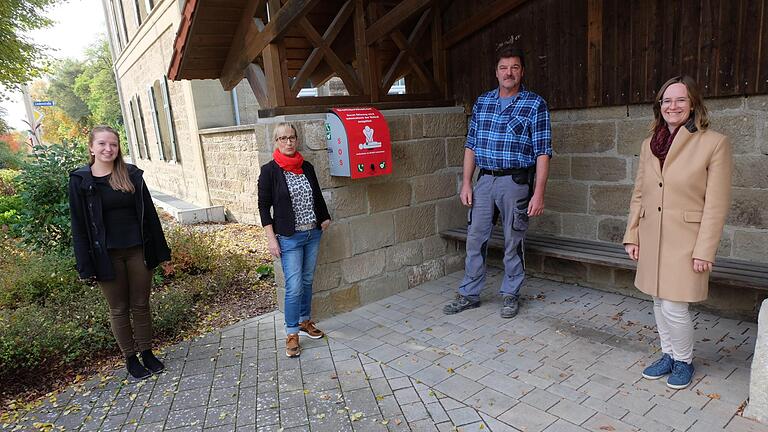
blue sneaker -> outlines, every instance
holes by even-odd
[[[682,389],[687,387],[691,383],[694,372],[694,368],[692,364],[687,363],[680,361],[675,361],[672,370],[672,372],[667,382],[667,387],[675,389]]]
[[[642,376],[647,379],[654,380],[658,379],[668,374],[672,373],[674,361],[669,354],[664,353],[662,357],[643,370]]]

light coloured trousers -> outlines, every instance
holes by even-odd
[[[654,297],[654,313],[658,331],[660,337],[662,352],[670,355],[674,360],[688,363],[692,363],[693,353],[694,331],[691,317],[688,308],[690,303],[684,302],[676,302]]]

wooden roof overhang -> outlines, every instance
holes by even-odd
[[[328,106],[369,105],[381,108],[399,108],[449,105],[445,50],[521,4],[526,0],[497,0],[473,11],[462,25],[443,34],[441,12],[453,0],[188,0],[183,11],[168,75],[172,80],[191,79],[220,79],[224,90],[230,90],[246,77],[261,107],[260,116],[325,111]],[[308,82],[317,87],[335,76],[341,79],[349,95],[299,98],[299,91]],[[389,95],[388,90],[397,79],[406,77],[407,92],[403,95]]]

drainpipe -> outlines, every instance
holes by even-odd
[[[231,93],[234,115],[235,126],[240,126],[241,124],[241,120],[239,110],[238,96],[237,95],[236,87],[234,87],[231,92]]]

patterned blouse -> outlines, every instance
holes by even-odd
[[[296,231],[305,231],[316,227],[317,219],[314,210],[314,201],[311,187],[309,182],[304,174],[295,174],[285,170],[284,172],[296,219]]]

